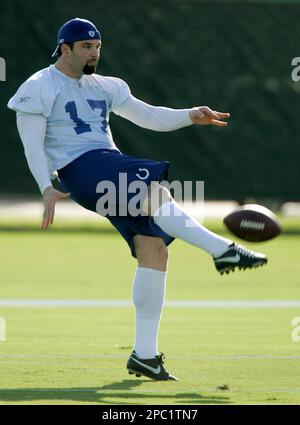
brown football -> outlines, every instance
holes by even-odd
[[[260,242],[269,240],[274,238],[281,233],[281,226],[276,216],[268,209],[260,205],[254,204],[247,204],[241,206],[231,213],[226,216],[223,221],[227,228],[235,235],[244,240],[254,242]]]

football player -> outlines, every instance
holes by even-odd
[[[268,262],[266,256],[246,249],[210,231],[197,222],[175,202],[167,188],[159,183],[167,178],[169,161],[157,161],[123,155],[115,144],[109,126],[109,114],[113,112],[142,127],[156,131],[171,131],[190,125],[211,125],[225,127],[230,114],[213,110],[206,106],[183,109],[174,109],[149,105],[133,96],[127,84],[119,78],[103,76],[95,73],[100,56],[102,42],[99,30],[88,20],[76,18],[65,23],[58,31],[57,46],[53,54],[58,56],[56,63],[37,72],[23,83],[8,103],[8,107],[17,112],[17,126],[24,148],[29,167],[42,193],[44,210],[41,226],[45,230],[53,221],[56,202],[69,196],[85,208],[96,211],[99,194],[96,189],[99,182],[110,181],[118,188],[119,173],[126,173],[128,184],[141,179],[149,188],[142,202],[142,213],[136,216],[128,214],[124,215],[117,212],[106,216],[127,242],[132,254],[138,261],[133,283],[133,300],[136,311],[136,335],[134,349],[127,363],[128,373],[147,376],[155,380],[177,380],[163,367],[163,355],[158,353],[157,340],[161,314],[164,302],[168,252],[167,247],[175,238],[179,238],[205,251],[212,256],[217,270],[222,273],[238,268],[252,268]],[[53,188],[50,176],[56,173],[65,192]],[[128,200],[134,195],[128,192]]]

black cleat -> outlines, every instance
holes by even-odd
[[[228,249],[221,257],[214,258],[214,262],[217,269],[221,274],[226,273],[228,274],[230,271],[234,271],[237,266],[240,270],[241,269],[255,268],[263,265],[267,263],[268,261],[267,257],[263,254],[254,252],[249,250],[238,244],[232,243],[228,248]]]
[[[173,380],[178,381],[178,379],[167,372],[163,365],[164,354],[162,352],[161,354],[149,359],[142,359],[137,356],[137,354],[133,351],[127,363],[127,369],[129,374],[135,374],[138,378],[142,375],[154,380]]]

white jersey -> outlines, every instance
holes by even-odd
[[[49,172],[53,172],[60,169],[87,151],[95,149],[118,149],[114,143],[109,125],[109,113],[120,106],[131,94],[128,85],[122,80],[118,78],[101,76],[96,74],[84,75],[79,79],[70,78],[52,65],[34,74],[20,86],[18,90],[8,103],[8,107],[20,113],[29,114],[39,114],[44,116],[47,120],[46,134],[44,144],[44,148],[48,162]]]

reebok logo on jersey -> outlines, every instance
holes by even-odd
[[[21,97],[18,99],[18,103],[22,103],[27,102],[32,98],[30,97]]]
[[[137,363],[141,366],[147,369],[153,373],[155,374],[159,374],[161,371],[161,367],[159,366],[155,368],[154,368],[143,363],[139,361],[133,357],[131,357],[131,360],[135,361]]]

